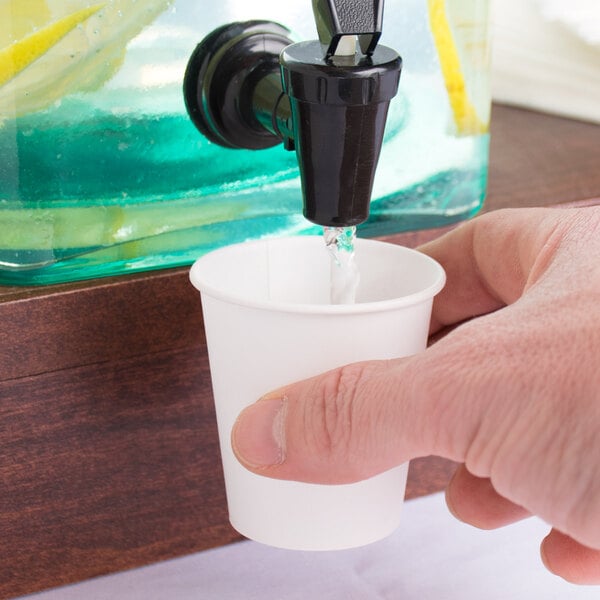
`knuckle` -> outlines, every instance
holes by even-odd
[[[357,392],[366,376],[365,367],[360,364],[351,364],[334,370],[328,373],[306,405],[305,422],[304,430],[309,439],[305,441],[321,455],[348,457],[352,455],[352,447],[355,441],[354,437],[360,412],[357,408]]]

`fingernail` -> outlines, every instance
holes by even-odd
[[[281,464],[285,459],[285,428],[286,402],[285,398],[264,398],[243,410],[236,421],[232,430],[232,447],[236,456],[241,463],[252,468],[264,468]]]

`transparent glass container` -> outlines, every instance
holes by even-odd
[[[80,0],[5,0],[0,3],[0,284],[52,283],[189,264],[204,252],[222,245],[254,238],[318,232],[319,228],[304,219],[296,156],[280,147],[257,151],[224,149],[205,140],[187,117],[181,89],[186,62],[198,42],[216,27],[235,20],[270,19],[290,27],[298,40],[317,38],[310,0],[226,0],[208,5],[196,0],[107,0],[103,2]],[[382,41],[400,53],[404,63],[398,96],[392,100],[368,221],[358,228],[358,235],[368,237],[449,224],[472,216],[483,204],[487,180],[490,100],[489,81],[488,0],[386,0]]]

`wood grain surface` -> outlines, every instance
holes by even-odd
[[[239,536],[228,526],[199,298],[187,280],[187,268],[38,288],[0,287],[0,599],[7,598],[228,543]],[[600,127],[497,105],[493,112],[489,193],[485,211],[507,206],[547,205],[600,198]],[[407,496],[412,498],[444,488],[456,465],[431,456],[411,463]],[[395,241],[412,246],[441,234],[441,230],[395,235]]]

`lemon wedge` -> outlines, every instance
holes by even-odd
[[[476,135],[486,133],[489,129],[490,108],[489,75],[489,58],[487,0],[428,0],[429,21],[452,113],[457,135]]]
[[[97,90],[116,73],[123,61],[127,44],[171,4],[174,0],[107,0],[103,2],[83,0],[0,0],[0,121],[45,109],[69,94]]]
[[[16,41],[0,51],[0,86],[5,83],[49,50],[74,28],[100,9],[103,5],[99,4],[88,8],[81,9],[38,30]]]

